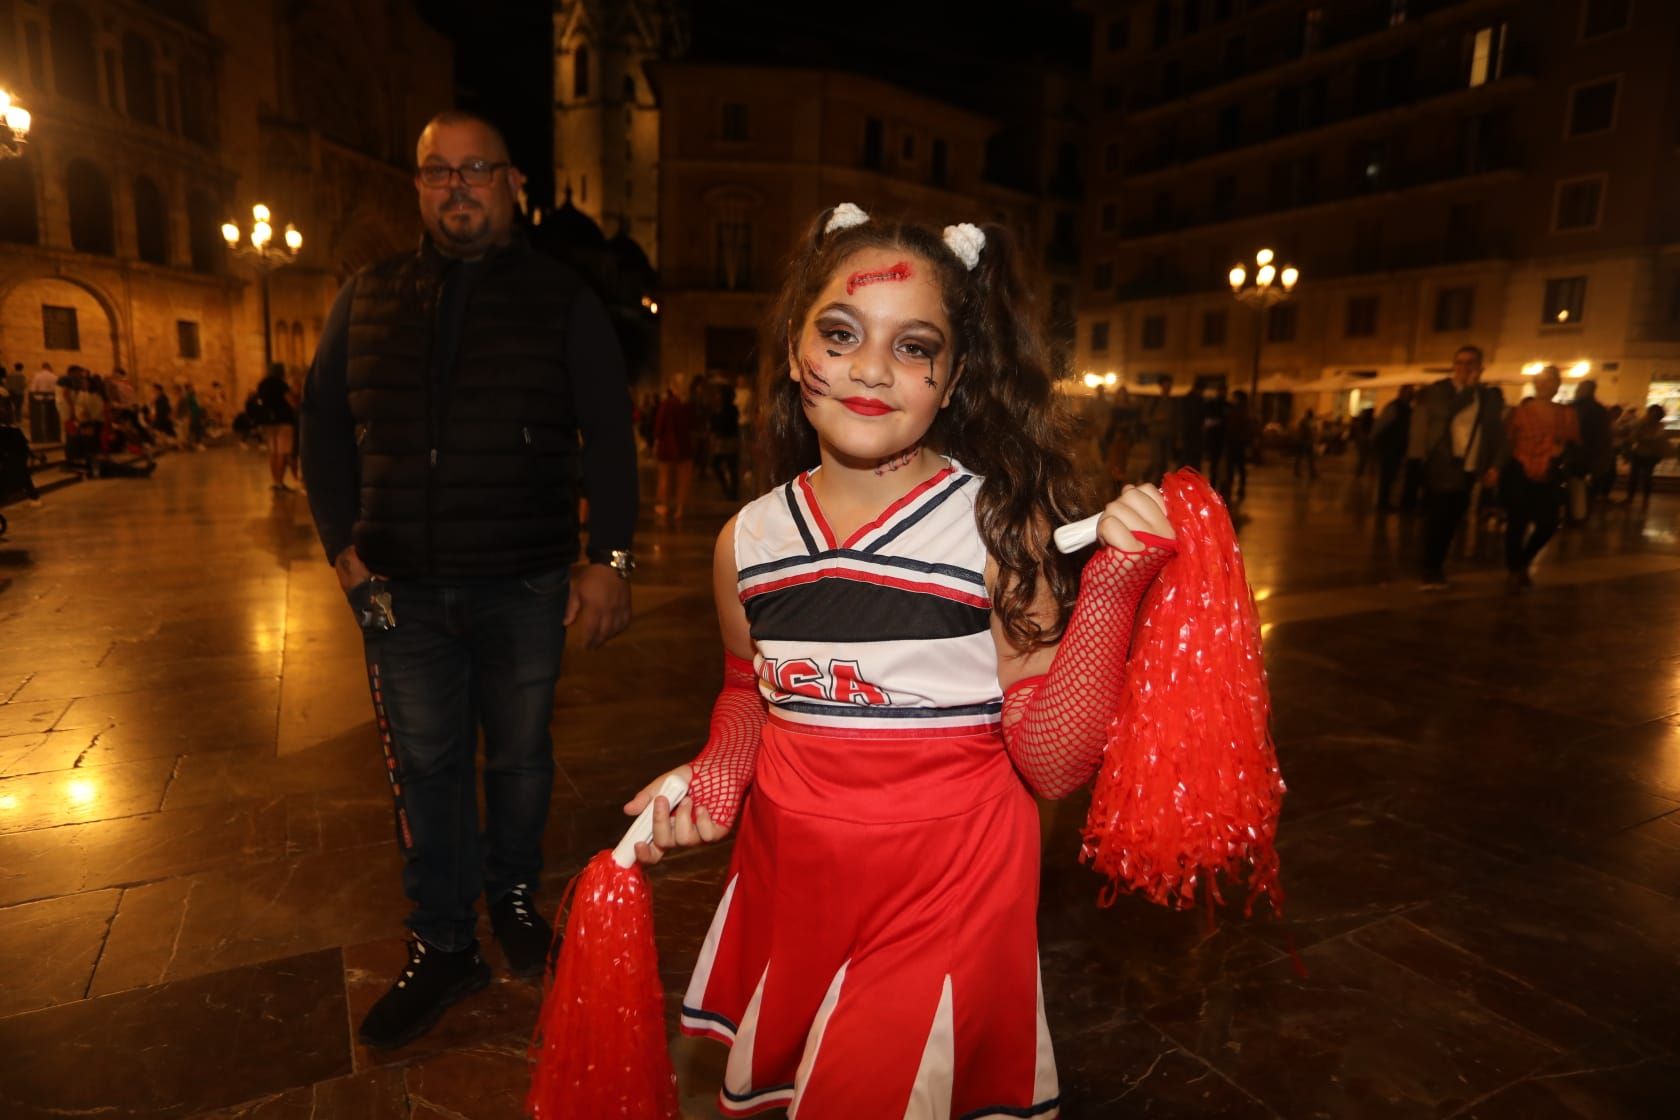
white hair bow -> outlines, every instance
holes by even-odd
[[[824,235],[866,223],[869,219],[869,215],[854,203],[844,202],[835,207],[823,230]]]
[[[942,235],[944,243],[962,262],[967,270],[971,270],[975,267],[986,244],[985,234],[975,225],[968,223],[962,223],[945,227]]]

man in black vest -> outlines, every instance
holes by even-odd
[[[554,769],[549,727],[566,628],[578,627],[591,648],[619,633],[629,622],[630,545],[637,503],[631,412],[622,356],[603,305],[567,267],[535,253],[514,226],[514,201],[523,182],[496,127],[471,114],[450,111],[435,118],[420,136],[415,180],[427,235],[418,249],[364,269],[341,290],[323,330],[303,402],[303,468],[316,529],[361,625],[375,713],[391,780],[413,934],[407,967],[359,1027],[361,1040],[373,1046],[400,1046],[427,1031],[449,1005],[490,981],[476,938],[476,899],[481,892],[513,973],[540,975],[552,932],[533,904]],[[486,820],[480,836],[474,766],[479,729],[483,727]],[[579,550],[579,497],[590,499],[589,563],[572,572]]]

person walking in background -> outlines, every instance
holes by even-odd
[[[1631,505],[1637,492],[1641,500],[1641,510],[1648,509],[1653,488],[1655,468],[1669,453],[1668,437],[1664,422],[1666,412],[1660,404],[1651,404],[1633,430],[1628,445],[1628,455],[1630,466],[1626,500]]]
[[[716,478],[725,498],[733,502],[739,498],[740,424],[732,387],[724,382],[713,386],[714,403],[708,417],[709,437],[708,451],[711,471]]]
[[[1132,453],[1139,434],[1140,420],[1138,409],[1127,388],[1122,385],[1117,388],[1108,410],[1104,432],[1099,442],[1108,494],[1117,494],[1128,479]]]
[[[181,446],[183,450],[203,451],[207,432],[207,415],[197,395],[195,385],[190,380],[182,383],[175,411],[180,419],[180,430]]]
[[[1256,435],[1256,425],[1247,391],[1235,390],[1225,410],[1225,466],[1220,489],[1227,503],[1246,499],[1247,469]]]
[[[1150,442],[1151,456],[1146,478],[1151,481],[1156,481],[1178,466],[1181,446],[1180,411],[1179,402],[1172,395],[1173,380],[1170,375],[1162,375],[1158,383],[1160,396],[1152,401],[1147,420],[1147,431]]]
[[[1534,379],[1534,396],[1523,400],[1505,421],[1510,455],[1501,478],[1501,494],[1507,513],[1506,545],[1507,589],[1514,594],[1531,585],[1530,564],[1558,529],[1569,462],[1581,462],[1581,442],[1575,409],[1553,402],[1562,381],[1557,366],[1545,366]]]
[[[15,362],[7,372],[5,378],[6,388],[12,402],[14,423],[20,426],[25,425],[28,412],[28,398],[29,390],[28,379],[22,362]]]
[[[1308,409],[1297,423],[1294,430],[1294,456],[1293,473],[1296,478],[1301,478],[1304,464],[1309,480],[1317,479],[1316,461],[1319,430],[1313,410]]]
[[[64,439],[63,424],[66,412],[59,382],[60,378],[49,362],[44,362],[29,382],[30,418],[30,439],[36,443],[51,443]]]
[[[1374,407],[1365,407],[1349,423],[1349,437],[1354,446],[1356,459],[1354,477],[1364,477],[1369,465],[1373,441],[1373,432],[1376,414]]]
[[[1224,385],[1205,389],[1201,402],[1201,463],[1196,464],[1207,479],[1217,480],[1222,477],[1224,457],[1226,453],[1228,403]]]
[[[1583,464],[1587,472],[1589,509],[1591,505],[1609,499],[1614,485],[1616,457],[1609,411],[1597,398],[1597,382],[1589,379],[1578,383],[1572,404],[1580,435]]]
[[[1410,425],[1408,455],[1422,464],[1424,526],[1422,537],[1421,588],[1427,592],[1447,589],[1444,565],[1453,540],[1468,510],[1472,489],[1478,483],[1491,488],[1498,483],[1499,467],[1505,460],[1504,397],[1497,388],[1480,384],[1483,367],[1482,350],[1475,345],[1464,345],[1454,354],[1452,375],[1426,386],[1415,398]]]
[[[290,384],[285,375],[285,367],[280,363],[271,363],[267,376],[258,385],[256,393],[258,419],[268,453],[271,478],[271,490],[285,492],[291,489],[285,481],[286,474],[292,467],[298,416]]]
[[[155,433],[173,443],[177,435],[173,417],[173,408],[169,397],[162,383],[155,381],[152,385],[152,398],[147,411],[146,422]]]
[[[1372,429],[1371,442],[1378,464],[1378,481],[1376,509],[1381,512],[1393,512],[1396,508],[1393,502],[1396,483],[1405,460],[1411,416],[1412,400],[1416,389],[1410,385],[1404,385],[1399,388],[1396,398],[1388,403],[1378,415]]]
[[[694,411],[690,402],[678,393],[677,382],[673,381],[660,403],[655,419],[653,439],[657,468],[655,516],[660,520],[679,520],[685,515],[687,499],[692,486],[694,466]],[[674,511],[672,505],[673,491],[675,500]]]
[[[477,115],[450,110],[429,121],[419,140],[414,184],[425,233],[419,248],[370,265],[342,288],[324,325],[303,400],[304,474],[316,530],[361,628],[372,699],[394,797],[412,939],[405,968],[358,1026],[358,1040],[376,1048],[402,1045],[428,1030],[450,1005],[491,981],[476,938],[480,894],[514,975],[533,979],[543,971],[553,933],[535,904],[555,768],[549,727],[568,628],[591,649],[614,637],[629,623],[636,475],[624,357],[606,308],[572,269],[536,251],[514,227],[515,201],[524,183],[497,128]],[[579,497],[589,497],[588,563],[573,570],[580,546]],[[482,827],[476,761],[483,732]]]

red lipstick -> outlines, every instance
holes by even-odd
[[[862,397],[841,398],[840,403],[852,411],[861,415],[872,416],[883,415],[894,410],[890,406],[881,401],[872,398]]]

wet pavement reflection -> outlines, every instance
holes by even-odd
[[[1563,533],[1538,563],[1531,592],[1507,595],[1496,533],[1483,533],[1441,596],[1416,589],[1414,520],[1371,512],[1368,485],[1331,465],[1315,484],[1295,484],[1282,466],[1255,472],[1240,531],[1265,622],[1280,757],[1290,788],[1281,840],[1288,919],[1206,920],[1129,901],[1098,910],[1095,879],[1075,862],[1081,800],[1046,806],[1041,953],[1067,1117],[1638,1117],[1670,1115],[1680,1078],[1680,496],[1659,495],[1646,516],[1618,507]],[[355,627],[315,544],[303,495],[270,493],[259,457],[228,449],[166,459],[151,482],[102,481],[51,494],[44,509],[12,508],[0,565],[0,1116],[517,1117],[538,991],[513,979],[482,928],[497,980],[410,1048],[377,1054],[354,1044],[353,1026],[403,961],[399,864]],[[541,900],[552,909],[569,875],[622,828],[618,805],[653,774],[690,756],[705,732],[719,662],[707,579],[712,536],[731,510],[715,497],[680,528],[642,527],[633,629],[600,651],[569,650],[554,728],[558,769]],[[719,894],[728,852],[719,848],[672,858],[654,874],[661,961],[673,1007]],[[688,1116],[711,1117],[723,1056],[715,1043],[674,1041]]]

